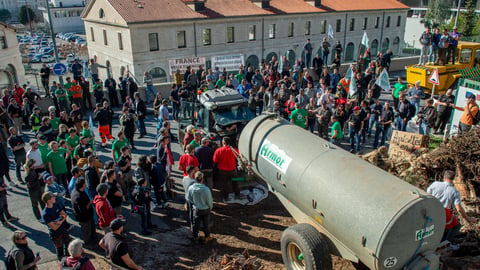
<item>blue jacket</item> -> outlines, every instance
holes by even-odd
[[[212,209],[213,205],[213,201],[211,191],[206,185],[198,183],[195,183],[189,187],[188,190],[187,196],[187,200],[192,203],[194,208],[198,210],[203,210]]]

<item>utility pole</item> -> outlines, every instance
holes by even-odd
[[[33,30],[31,20],[29,14],[29,10],[27,0],[25,0],[25,9],[27,17],[27,18],[29,25],[31,35],[33,38]]]
[[[60,63],[60,59],[58,55],[58,52],[56,43],[56,39],[53,27],[53,25],[50,12],[49,4],[48,0],[45,0],[47,13],[49,24],[50,30],[54,48],[55,61],[56,63]],[[63,87],[63,76],[59,75],[59,82]]]
[[[455,21],[454,28],[457,28],[458,19],[459,17],[461,4],[461,0],[458,0],[458,5],[456,15]]]

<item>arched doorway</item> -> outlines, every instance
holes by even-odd
[[[14,81],[13,83],[12,77],[9,71],[4,70],[0,70],[0,89],[8,87],[13,88],[13,87]]]
[[[288,50],[286,53],[286,57],[292,67],[295,63],[296,59],[296,53],[292,50]]]
[[[382,44],[382,49],[381,49],[383,53],[387,51],[388,50],[390,46],[390,42],[389,38],[385,38]]]
[[[355,59],[354,50],[355,50],[354,46],[355,45],[351,42],[347,44],[345,51],[345,62],[350,62],[354,60]]]
[[[270,52],[272,53],[267,54],[266,58],[266,62],[269,63],[272,59],[274,56],[278,61],[278,55],[274,52]]]
[[[155,82],[167,82],[167,75],[165,71],[161,68],[159,67],[155,67],[149,71],[149,73],[153,78]]]
[[[17,74],[16,69],[12,64],[8,64],[6,67],[6,71],[9,72],[12,78],[12,83],[17,83],[17,84],[19,83]]]
[[[370,49],[371,47],[371,55],[375,55],[374,56],[378,54],[378,45],[379,43],[377,39],[376,39],[372,41],[371,45]]]
[[[397,35],[393,41],[392,46],[392,52],[395,54],[400,54],[400,39]]]
[[[111,64],[109,60],[106,61],[106,66],[107,76],[108,76],[112,75],[113,77],[112,73]]]
[[[246,59],[246,63],[247,67],[249,64],[254,70],[259,68],[259,58],[255,55],[251,55]]]

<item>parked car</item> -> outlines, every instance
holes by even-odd
[[[78,59],[78,57],[76,55],[72,54],[68,54],[66,59],[67,63],[73,63],[74,61]]]
[[[50,63],[55,61],[55,58],[51,55],[43,55],[41,58],[41,62],[44,63]]]
[[[76,44],[81,45],[86,45],[87,43],[88,42],[84,39],[80,37],[81,38],[77,38],[75,42]]]
[[[40,63],[41,61],[41,56],[36,55],[29,61],[32,63]]]
[[[68,38],[67,39],[68,42],[75,42],[78,37],[79,39],[79,36],[73,35]]]

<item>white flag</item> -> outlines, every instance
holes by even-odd
[[[358,89],[357,88],[357,87],[355,79],[355,73],[353,72],[351,72],[349,88],[349,96],[351,97],[355,95]]]
[[[331,24],[329,24],[328,29],[328,36],[332,39],[334,39],[334,35],[333,28]]]
[[[375,83],[377,85],[382,88],[382,89],[386,91],[390,91],[391,89],[389,77],[389,75],[386,69],[383,69],[383,70],[377,79]]]
[[[344,76],[345,78],[349,78],[351,77],[353,72],[352,70],[352,66],[350,64]]]
[[[89,119],[89,129],[93,137],[94,141],[95,141],[95,137],[94,126],[92,116],[90,116]]]
[[[369,48],[369,41],[366,31],[364,31],[364,33],[361,44],[368,48]]]

